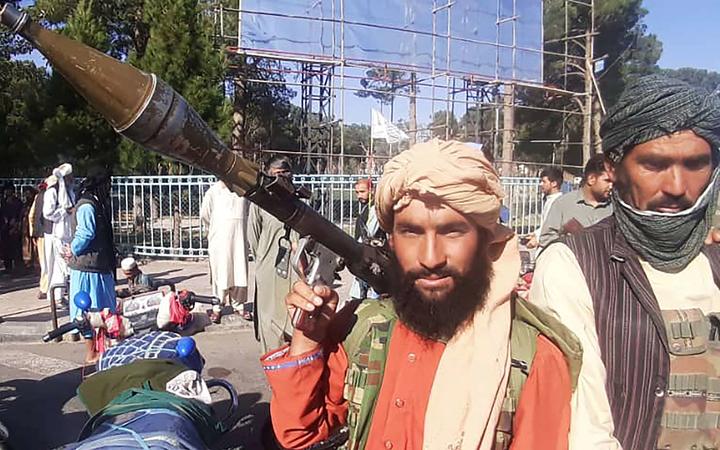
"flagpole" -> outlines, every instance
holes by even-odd
[[[369,154],[368,163],[375,163],[374,162],[373,153],[373,146],[374,140],[371,135],[370,142],[370,147]],[[374,164],[373,165],[373,166],[367,168],[368,174],[369,175],[373,173],[375,168],[374,169]]]
[[[373,107],[371,110],[371,128],[370,143],[368,159],[368,164],[366,165],[367,169],[366,170],[368,175],[374,174],[375,167],[374,166],[374,159],[373,154],[374,148],[374,137],[376,122],[376,113]]]

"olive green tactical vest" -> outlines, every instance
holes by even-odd
[[[390,300],[365,301],[356,310],[357,322],[343,343],[349,359],[349,366],[346,374],[344,396],[349,402],[347,425],[348,439],[341,449],[357,450],[364,449],[368,438],[373,413],[382,382],[389,346],[389,340],[397,318]],[[576,337],[556,319],[538,307],[515,297],[511,342],[511,371],[502,411],[496,431],[496,444],[493,450],[507,450],[512,438],[512,422],[522,387],[527,378],[536,349],[536,337],[542,333],[562,351],[568,364],[574,391],[582,360],[582,349]]]
[[[670,352],[670,372],[657,449],[697,450],[716,449],[720,448],[720,313],[713,313],[705,316],[699,308],[685,310],[663,310],[662,315],[665,325]]]

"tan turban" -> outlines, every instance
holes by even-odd
[[[496,231],[501,203],[504,193],[499,177],[490,163],[479,149],[458,141],[443,141],[435,139],[428,142],[417,144],[393,158],[384,166],[384,172],[379,184],[376,195],[376,205],[379,222],[383,230],[391,232],[394,213],[408,205],[413,198],[433,197],[464,215],[468,216],[480,226],[492,231]]]

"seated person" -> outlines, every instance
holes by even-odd
[[[117,297],[124,298],[139,294],[156,290],[160,286],[164,284],[143,273],[139,268],[135,259],[131,257],[127,257],[121,261],[121,269],[127,281],[127,287],[117,290]]]

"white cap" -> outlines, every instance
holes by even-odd
[[[137,264],[134,258],[132,257],[126,257],[128,258],[124,258],[121,262],[121,269],[124,271],[130,271],[135,268],[137,268]]]
[[[58,180],[56,176],[54,175],[50,175],[44,180],[47,185],[48,188],[53,186],[58,183]]]
[[[58,167],[53,170],[53,175],[54,175],[59,178],[63,178],[71,174],[73,170],[72,165],[68,163],[64,163]]]

